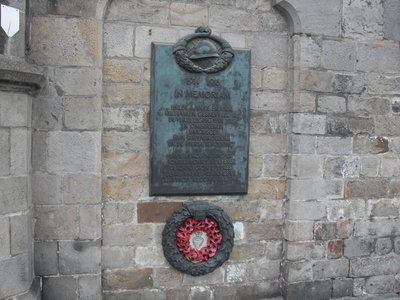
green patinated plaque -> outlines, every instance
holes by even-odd
[[[151,160],[150,195],[247,194],[248,182],[249,118],[250,84],[250,50],[233,50],[226,41],[212,35],[208,28],[199,28],[195,34],[187,36],[175,45],[152,44],[151,111]]]

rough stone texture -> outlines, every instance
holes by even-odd
[[[59,242],[59,269],[60,273],[65,275],[85,273],[98,273],[100,270],[100,257],[101,253],[100,246],[100,242],[91,242],[75,241],[73,242]]]
[[[103,277],[103,283],[104,289],[108,290],[119,289],[134,289],[147,287],[151,287],[153,284],[152,272],[153,270],[149,268],[133,270],[125,270],[127,271],[122,270],[110,271],[104,272]]]

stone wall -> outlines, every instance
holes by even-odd
[[[30,286],[29,298],[39,289],[34,274],[41,278],[42,299],[258,299],[275,297],[289,299],[324,299],[348,297],[399,297],[400,289],[400,114],[400,17],[398,0],[373,1],[361,0],[225,0],[167,1],[89,0],[83,1],[31,0],[31,30],[27,61],[41,67],[39,72],[16,57],[24,54],[20,47],[8,47],[9,52],[0,59],[0,298],[23,299]],[[150,42],[173,43],[200,25],[206,25],[236,48],[249,48],[252,52],[252,75],[249,194],[244,196],[168,197],[150,197],[148,193],[150,112]],[[163,257],[160,239],[165,221],[175,209],[192,200],[206,200],[222,207],[235,223],[236,242],[230,259],[213,273],[200,277],[185,276],[171,268]],[[39,92],[32,93],[39,86],[42,70],[47,77]],[[24,2],[0,0],[5,4],[18,7]],[[19,32],[18,44],[25,45]]]
[[[288,118],[287,70],[288,60],[288,37],[286,20],[268,4],[258,4],[242,3],[238,5],[228,1],[200,4],[160,1],[137,3],[130,1],[118,0],[111,3],[106,14],[104,26],[103,104],[103,242],[102,255],[104,299],[140,298],[147,299],[190,299],[230,298],[236,295],[241,298],[250,297],[257,298],[280,295],[280,269],[282,254],[283,205],[285,198],[285,171],[287,148]],[[249,194],[244,196],[149,197],[148,183],[150,126],[149,122],[150,92],[150,70],[151,42],[174,44],[181,37],[193,33],[197,26],[210,26],[214,33],[224,38],[235,48],[252,48],[252,84]],[[161,235],[166,220],[180,205],[195,200],[206,200],[223,208],[231,218],[236,230],[236,244],[229,262],[209,275],[197,277],[179,273],[170,267],[162,254]],[[269,55],[264,55],[266,48]]]

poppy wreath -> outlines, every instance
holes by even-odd
[[[204,275],[213,271],[224,263],[229,257],[234,244],[234,231],[233,226],[228,216],[220,207],[204,202],[193,202],[175,211],[166,224],[163,231],[162,240],[164,255],[171,266],[180,271],[195,276]],[[201,232],[202,234],[195,234]]]

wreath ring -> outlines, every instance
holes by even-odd
[[[174,212],[165,225],[162,236],[162,243],[164,255],[171,266],[180,271],[195,276],[204,275],[213,271],[224,263],[229,257],[234,244],[234,231],[233,226],[228,216],[220,207],[204,202],[197,201],[189,204],[181,208]],[[195,220],[204,220],[208,217],[216,221],[222,234],[221,244],[214,256],[205,261],[194,263],[184,257],[177,246],[177,230],[188,218],[192,218]]]
[[[173,49],[173,54],[175,55],[175,59],[178,65],[188,71],[198,73],[216,73],[223,70],[227,68],[233,59],[234,55],[234,51],[230,45],[227,41],[217,36],[211,34],[211,29],[208,27],[198,27],[194,33],[184,37],[176,43]],[[194,63],[190,58],[187,50],[187,46],[190,41],[197,38],[207,38],[212,40],[218,43],[221,46],[220,55],[215,61],[214,64],[208,67],[202,67]]]

